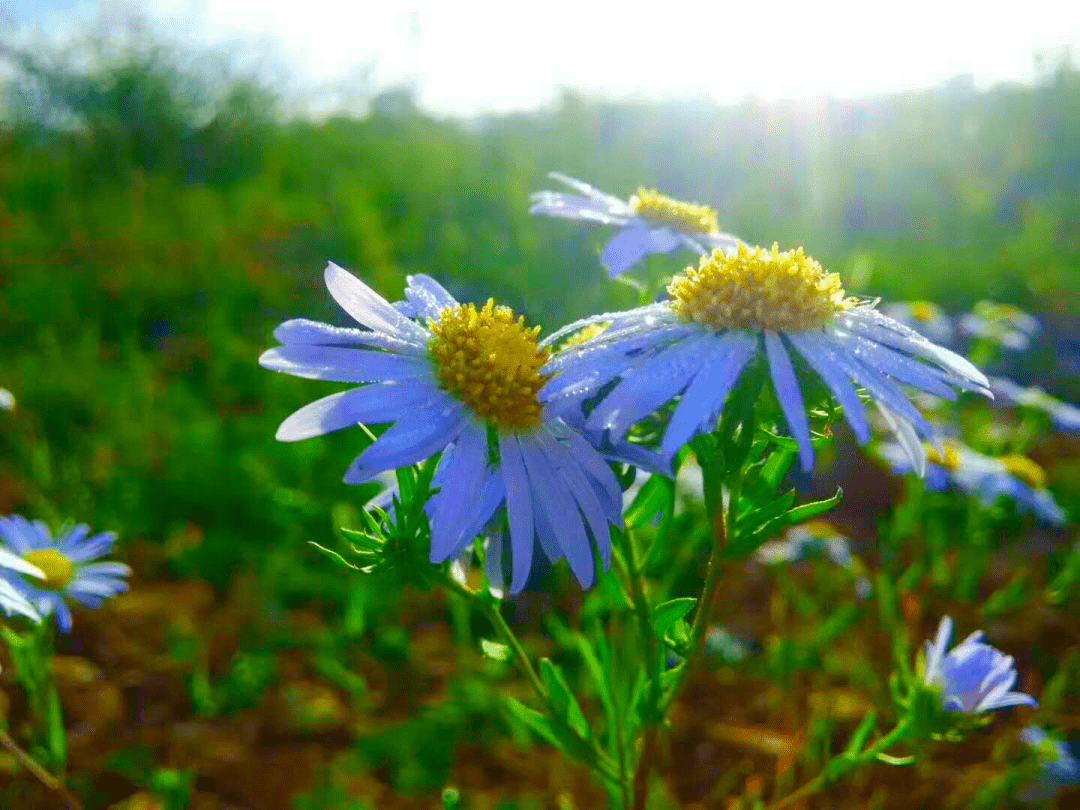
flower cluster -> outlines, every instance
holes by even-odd
[[[550,561],[565,558],[583,587],[593,583],[597,560],[606,568],[611,556],[610,526],[621,526],[623,493],[607,462],[616,461],[670,475],[676,453],[694,436],[712,429],[730,394],[747,368],[764,363],[805,471],[813,465],[810,424],[797,377],[797,360],[815,372],[835,397],[860,441],[870,438],[863,397],[877,405],[918,469],[926,463],[923,442],[933,440],[931,427],[907,398],[902,384],[951,399],[958,388],[988,394],[986,378],[967,361],[845,293],[839,277],[799,250],[752,248],[718,233],[714,214],[700,206],[678,202],[644,189],[627,204],[561,175],[583,198],[545,192],[535,197],[534,211],[626,226],[624,234],[655,226],[698,249],[723,243],[670,281],[670,300],[624,312],[602,314],[569,325],[542,339],[506,306],[461,304],[434,280],[421,274],[408,277],[404,300],[392,304],[336,264],[328,265],[324,278],[330,294],[360,328],[297,320],[283,322],[274,333],[281,344],[260,356],[263,367],[296,376],[358,385],[307,405],[282,422],[276,437],[284,442],[305,439],[359,424],[391,424],[346,470],[345,481],[354,485],[439,455],[432,486],[435,493],[425,507],[431,530],[430,560],[435,563],[460,557],[481,532],[488,538],[489,572],[509,571],[511,593],[523,588],[537,552]],[[675,401],[656,448],[632,440],[631,427]],[[504,536],[509,538],[509,564],[504,566]]]
[[[1040,520],[1053,525],[1064,525],[1068,519],[1046,485],[1046,473],[1036,462],[1024,456],[1016,455],[992,457],[981,454],[953,439],[946,439],[940,453],[933,447],[927,447],[928,464],[925,474],[925,484],[929,489],[939,491],[953,487],[974,497],[988,507],[1000,497],[1005,497],[1014,501],[1020,510],[1034,513]],[[880,453],[895,473],[907,473],[913,469],[910,460],[899,444],[887,443],[881,446]]]

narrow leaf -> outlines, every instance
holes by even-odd
[[[654,609],[652,619],[653,628],[658,638],[663,639],[668,630],[680,619],[687,615],[693,608],[697,602],[697,598],[678,598],[660,604]]]

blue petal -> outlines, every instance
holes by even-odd
[[[867,338],[856,335],[837,336],[833,337],[844,345],[849,353],[859,358],[861,362],[869,364],[902,382],[915,386],[933,394],[949,400],[955,400],[958,396],[951,387],[941,380],[942,376],[949,377],[938,369],[903,355],[885,346]]]
[[[617,277],[650,253],[669,253],[682,244],[682,240],[678,233],[668,227],[648,228],[643,221],[638,220],[630,223],[627,227],[617,233],[605,246],[600,257],[610,277]]]
[[[610,207],[616,209],[623,208],[629,211],[629,204],[621,198],[599,190],[588,183],[559,172],[549,172],[548,177],[552,178],[569,186],[589,198],[604,202]]]
[[[600,200],[584,198],[562,192],[542,191],[531,194],[529,214],[590,222],[605,225],[624,225],[633,215],[620,200],[621,209],[615,208]]]
[[[1019,705],[1026,705],[1034,708],[1038,706],[1037,700],[1031,696],[1024,693],[1016,692],[1009,692],[1003,695],[981,701],[977,707],[978,711],[987,711]]]
[[[702,350],[705,359],[700,371],[690,384],[672,415],[663,438],[662,449],[667,456],[672,456],[705,425],[710,425],[722,410],[727,396],[742,372],[746,364],[757,350],[758,344],[757,339],[741,331],[732,331],[713,338],[712,345]]]
[[[425,340],[428,335],[425,329],[393,308],[385,299],[357,278],[334,263],[329,263],[324,274],[325,283],[330,294],[345,311],[359,323],[372,329],[393,335],[403,339]]]
[[[588,430],[609,430],[613,439],[622,438],[632,425],[679,394],[702,366],[701,349],[713,340],[713,332],[704,332],[683,340],[640,363],[623,375],[623,379],[595,408],[586,423]]]
[[[813,466],[813,450],[811,441],[809,424],[792,364],[779,336],[773,331],[764,332],[766,354],[775,391],[789,428],[798,443],[800,461],[803,472],[809,472]]]
[[[621,504],[622,498],[622,491],[617,478],[610,468],[597,451],[575,429],[570,429],[565,432],[574,460],[581,465],[590,478],[600,486],[606,495],[609,502],[613,504]]]
[[[71,561],[76,563],[88,561],[103,556],[109,552],[117,537],[116,532],[104,532],[91,537],[79,547],[71,549],[65,553]]]
[[[609,323],[608,329],[587,345],[600,345],[610,340],[617,340],[638,332],[655,330],[661,326],[680,323],[668,302],[659,302],[625,311],[604,313],[587,317],[565,325],[539,342],[541,347],[550,346],[588,326],[599,323]]]
[[[500,468],[506,495],[508,521],[510,529],[512,554],[512,572],[510,593],[518,593],[526,583],[531,565],[534,537],[533,505],[530,490],[529,481],[519,445],[519,440],[516,436],[499,434]]]
[[[897,384],[870,367],[860,362],[858,358],[848,354],[839,347],[826,340],[821,346],[823,354],[827,354],[834,364],[842,370],[857,384],[867,389],[877,402],[913,426],[918,434],[928,440],[933,434],[933,430],[922,415],[917,411]]]
[[[282,344],[328,345],[363,345],[402,353],[422,355],[427,353],[427,341],[411,337],[405,339],[380,332],[335,326],[305,319],[293,319],[280,324],[272,334]]]
[[[382,352],[338,347],[300,344],[288,344],[268,350],[259,357],[259,364],[264,368],[304,378],[330,381],[359,383],[425,378],[432,379],[432,365],[426,357],[401,355]]]
[[[85,579],[94,579],[124,577],[132,575],[132,569],[125,564],[117,562],[100,562],[79,566],[77,569],[77,581]]]
[[[820,351],[820,343],[823,339],[818,332],[788,332],[787,337],[801,355],[822,379],[844,409],[845,416],[859,442],[864,444],[870,439],[870,432],[863,404],[854,389],[843,374],[837,372],[828,361],[828,354]]]
[[[0,581],[5,581],[3,571],[13,571],[17,573],[35,577],[39,579],[44,579],[44,574],[40,569],[30,563],[25,561],[22,557],[12,552],[5,548],[0,547],[0,575]]]
[[[593,551],[584,527],[580,511],[566,487],[544,455],[537,440],[530,437],[523,437],[518,442],[529,478],[534,503],[538,502],[539,506],[554,531],[560,547],[568,560],[571,570],[584,588],[591,587],[595,573]]]
[[[54,616],[57,627],[61,633],[69,633],[72,626],[72,618],[71,613],[66,603],[58,596],[50,600],[51,606],[51,612]],[[46,611],[41,611],[39,607],[39,611],[44,615]]]
[[[555,473],[562,478],[567,491],[585,516],[601,557],[605,571],[610,563],[611,545],[609,523],[616,520],[610,506],[606,509],[601,503],[592,484],[564,445],[552,436],[542,433],[538,436],[540,446]]]
[[[441,311],[449,307],[457,306],[458,302],[437,282],[427,274],[415,274],[406,277],[407,286],[405,290],[406,297],[413,306],[418,316],[425,318],[436,319]]]
[[[455,403],[448,406],[441,402],[437,407],[418,410],[401,419],[384,433],[355,460],[345,474],[344,481],[352,485],[369,481],[383,471],[402,468],[423,460],[442,450],[456,439],[466,419],[463,407]]]
[[[378,424],[397,420],[410,411],[438,399],[447,399],[435,385],[420,379],[398,382],[378,383],[333,394],[306,405],[283,421],[276,434],[276,440],[286,442],[297,441],[325,434],[364,423]]]
[[[837,323],[872,339],[901,351],[928,359],[947,371],[956,375],[955,384],[967,387],[968,382],[975,384],[976,390],[989,392],[988,382],[985,376],[968,360],[929,341],[919,333],[869,307],[858,307],[837,316]]]
[[[88,535],[90,530],[89,526],[85,524],[78,524],[61,531],[53,542],[55,548],[66,556],[83,542]]]
[[[437,564],[448,558],[459,544],[462,533],[467,527],[485,481],[485,474],[487,463],[487,445],[485,429],[481,426],[467,426],[461,433],[456,443],[444,453],[443,460],[449,459],[445,466],[440,490],[432,499],[433,515],[430,522],[431,532],[430,561]]]
[[[718,248],[730,255],[736,254],[740,240],[739,237],[726,233],[720,232],[707,234],[696,234],[695,238],[701,241],[708,253]]]
[[[489,474],[481,489],[479,497],[470,510],[471,518],[462,532],[457,548],[450,556],[460,555],[471,541],[488,527],[500,506],[505,502],[506,496],[502,478],[497,474]],[[501,531],[500,525],[494,533]]]

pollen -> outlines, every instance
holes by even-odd
[[[591,324],[572,334],[563,342],[560,348],[564,349],[583,344],[603,333],[610,326],[610,322],[602,322]]]
[[[948,443],[943,443],[944,457],[933,447],[929,445],[925,445],[927,461],[951,471],[955,471],[959,467],[960,461],[959,453],[955,447]]]
[[[1009,473],[1033,489],[1038,490],[1046,487],[1047,477],[1042,467],[1027,457],[1018,455],[1011,455],[998,458]]]
[[[498,306],[490,298],[480,310],[470,303],[443,308],[436,320],[429,320],[429,328],[434,337],[428,347],[434,361],[437,378],[442,388],[464,402],[481,418],[497,428],[516,432],[528,430],[539,425],[542,419],[537,393],[550,376],[539,373],[551,353],[538,347],[539,327],[525,328],[523,316],[515,317],[510,307]]]
[[[781,252],[775,242],[771,251],[760,247],[750,248],[740,242],[735,255],[728,255],[718,248],[709,256],[703,256],[698,267],[690,267],[675,277],[668,286],[672,309],[682,320],[696,322],[719,329],[737,328],[751,330],[799,331],[825,325],[839,312],[849,309],[856,304],[856,299],[846,297],[838,275],[825,271],[819,263],[805,254],[802,249]]]
[[[719,231],[717,214],[715,210],[708,206],[680,201],[662,194],[656,190],[639,187],[638,191],[630,200],[631,209],[637,215],[670,224],[685,230],[695,231],[701,233],[715,233]]]
[[[22,556],[24,560],[40,569],[45,575],[44,581],[35,579],[34,583],[40,587],[52,590],[61,590],[65,587],[74,579],[76,571],[74,563],[63,553],[55,549],[31,550]]]
[[[931,322],[939,316],[940,312],[939,308],[933,303],[925,301],[914,301],[909,304],[909,310],[911,317],[918,321],[925,323]]]

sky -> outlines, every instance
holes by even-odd
[[[909,0],[899,4],[821,0],[817,2],[687,2],[598,3],[554,1],[528,4],[469,0],[403,3],[368,0],[123,0],[0,0],[0,23],[13,19],[21,36],[62,39],[88,27],[115,28],[139,16],[169,39],[227,50],[241,67],[266,68],[299,91],[346,99],[400,84],[413,87],[420,106],[437,115],[461,115],[529,109],[551,103],[566,88],[614,98],[708,98],[725,103],[751,96],[766,99],[853,97],[934,86],[959,74],[972,74],[978,87],[1006,80],[1032,81],[1036,54],[1059,54],[1068,47],[1080,58],[1080,3],[1057,0],[1031,0],[995,14],[992,3]]]

